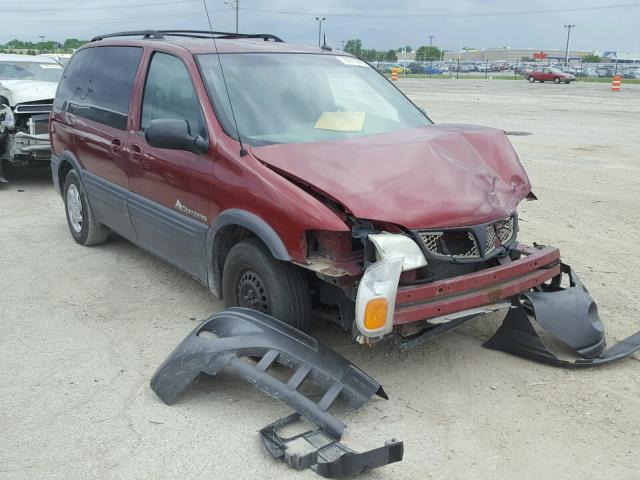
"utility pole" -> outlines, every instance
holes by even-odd
[[[43,35],[39,35],[39,37],[41,40],[41,52],[45,51],[44,50],[44,42],[45,36]]]
[[[316,19],[319,23],[318,40],[318,45],[320,48],[321,44],[321,36],[322,26],[322,22],[326,20],[326,17],[316,17]]]
[[[225,0],[225,2],[224,3],[230,6],[235,9],[235,32],[238,33],[239,31],[239,8],[240,0]]]
[[[346,42],[346,40],[340,40],[341,44],[341,50],[344,51],[344,47]]]
[[[566,43],[565,60],[565,67],[566,67],[568,63],[569,53],[569,45],[571,29],[575,27],[575,25],[564,25],[565,28],[567,28],[567,39]]]

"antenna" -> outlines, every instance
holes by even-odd
[[[215,35],[212,35],[212,37],[218,60],[225,89],[230,105],[231,113],[238,137],[238,139],[240,146],[240,157],[245,156],[247,153],[243,146],[243,144],[240,132],[238,126],[230,96],[228,87],[224,73],[223,67],[219,52],[217,46]],[[206,0],[202,0],[210,30],[213,31],[213,29],[208,10]]]

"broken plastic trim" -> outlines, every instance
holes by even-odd
[[[227,367],[263,392],[283,402],[317,425],[334,438],[340,438],[345,427],[344,423],[327,411],[335,399],[339,397],[354,409],[360,407],[375,394],[383,398],[388,398],[381,386],[364,372],[334,351],[320,344],[313,338],[263,313],[243,308],[231,308],[222,311],[206,320],[186,337],[156,371],[151,381],[151,388],[167,404],[173,404],[200,372],[215,376],[222,368]],[[317,403],[297,390],[306,378],[323,388],[325,393]],[[293,370],[291,377],[284,383],[267,372],[275,361]],[[255,365],[242,357],[262,357]]]
[[[327,478],[342,478],[364,473],[376,468],[392,463],[401,461],[403,457],[403,443],[394,439],[387,441],[384,446],[364,452],[358,453],[341,444],[336,438],[321,429],[312,430],[287,438],[282,437],[277,433],[280,428],[298,421],[301,416],[295,413],[263,428],[260,432],[262,443],[274,458],[281,458],[292,467],[298,470],[310,468],[320,475]]]
[[[513,300],[513,308],[509,310],[501,326],[496,333],[483,345],[488,348],[500,350],[544,363],[567,368],[592,367],[612,362],[627,357],[640,349],[640,332],[635,333],[605,351],[605,343],[604,327],[598,313],[596,304],[571,268],[565,264],[561,264],[561,274],[549,283],[541,285],[537,291],[522,294]],[[574,361],[563,360],[554,355],[544,343],[529,318],[528,312],[543,329],[573,349],[579,357]],[[562,273],[569,276],[569,288],[560,287]]]

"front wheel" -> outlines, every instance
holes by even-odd
[[[263,312],[272,316],[302,331],[309,331],[311,323],[310,290],[303,271],[291,263],[275,259],[261,241],[256,238],[249,238],[238,243],[231,248],[224,263],[222,279],[222,291],[225,307],[239,306]]]
[[[535,82],[535,78],[533,76],[529,76],[528,79],[528,80],[530,83],[534,83]]]
[[[86,194],[81,183],[79,176],[75,170],[70,170],[65,179],[63,190],[67,222],[71,234],[76,242],[82,245],[87,246],[100,244],[105,242],[109,235],[109,229],[96,220],[90,208],[86,199]]]

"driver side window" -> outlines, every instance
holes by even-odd
[[[187,121],[192,135],[198,135],[206,139],[208,136],[202,110],[196,93],[187,70],[181,60],[172,55],[156,52],[152,57],[146,80],[142,105],[141,130],[146,129],[151,121],[157,119],[182,119]]]

